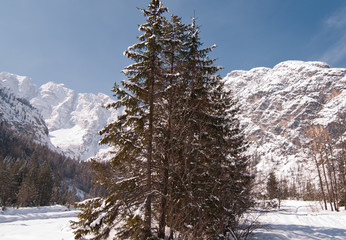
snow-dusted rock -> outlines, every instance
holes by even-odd
[[[345,121],[346,107],[346,68],[331,68],[327,63],[317,62],[287,61],[278,64],[273,69],[267,68],[256,68],[249,71],[234,71],[225,76],[226,86],[233,91],[235,98],[239,101],[242,111],[240,118],[242,126],[251,143],[249,151],[252,155],[256,164],[256,170],[260,179],[266,176],[272,169],[285,176],[296,176],[299,172],[304,170],[304,174],[309,175],[308,170],[312,168],[305,144],[307,140],[305,136],[308,127],[313,124],[320,124],[326,126],[335,138],[337,134],[333,129],[339,121]]]
[[[15,96],[19,98],[30,99],[34,96],[35,96],[35,87],[32,82],[32,79],[28,77],[24,76],[20,76],[15,74],[3,72],[0,72],[0,89],[6,89],[7,91],[11,91]]]
[[[26,100],[35,94],[35,89],[30,78],[29,78],[7,73],[0,73],[0,124],[3,124],[15,130],[20,133],[33,137],[38,143],[47,145],[53,148],[48,137],[48,129],[44,120],[39,110],[36,109]]]

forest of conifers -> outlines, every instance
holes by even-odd
[[[90,163],[84,162],[79,162],[51,150],[46,146],[41,145],[37,143],[29,136],[21,135],[10,129],[4,123],[0,127],[0,139],[1,143],[0,154],[0,205],[4,207],[7,206],[38,206],[49,205],[57,203],[64,204],[74,203],[75,201],[79,200],[77,191],[82,192],[79,196],[96,193],[96,189],[92,187],[92,180]]]

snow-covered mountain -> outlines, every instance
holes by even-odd
[[[49,131],[49,138],[52,144],[70,157],[83,160],[87,159],[103,152],[105,147],[99,146],[98,144],[100,137],[98,133],[109,121],[113,121],[116,117],[116,112],[105,109],[104,106],[113,101],[110,97],[104,94],[96,94],[79,93],[67,88],[62,84],[58,84],[50,82],[41,86],[37,90],[29,78],[7,73],[0,73],[0,88],[13,93],[14,96],[24,99],[34,107],[32,112],[37,112],[45,122],[46,130],[48,134],[47,127]],[[5,119],[9,119],[8,115]]]
[[[276,65],[273,69],[267,68],[256,68],[249,71],[234,71],[225,76],[226,85],[232,90],[242,109],[241,124],[251,144],[249,151],[252,155],[259,178],[264,177],[273,169],[278,170],[285,176],[295,175],[302,169],[307,172],[313,166],[305,162],[310,158],[304,145],[307,141],[305,134],[308,127],[312,124],[320,124],[328,127],[331,133],[340,134],[339,122],[345,121],[346,109],[346,68],[332,68],[327,64],[320,62],[287,61]],[[50,82],[37,89],[29,78],[7,73],[0,73],[1,107],[0,117],[20,129],[26,129],[27,134],[37,134],[42,142],[49,142],[70,156],[84,160],[106,151],[104,146],[100,147],[98,143],[100,137],[97,133],[109,122],[115,120],[117,114],[102,107],[113,100],[105,94],[94,94],[78,93],[60,84]],[[344,136],[346,131],[341,129]],[[47,133],[49,129],[49,140]]]
[[[242,110],[240,118],[241,124],[251,144],[249,152],[253,157],[259,182],[268,175],[269,171],[273,170],[286,177],[304,173],[304,175],[313,178],[314,170],[311,158],[308,154],[306,132],[310,125],[317,124],[327,127],[329,131],[335,138],[345,133],[346,99],[346,68],[332,68],[325,63],[319,62],[286,61],[276,65],[273,69],[267,68],[255,68],[249,71],[233,71],[225,77],[226,86],[231,89]]]
[[[100,138],[97,133],[106,125],[108,121],[114,121],[116,114],[103,107],[112,101],[110,97],[104,94],[100,93],[98,95],[86,93],[79,93],[67,88],[62,84],[57,84],[50,82],[41,86],[34,97],[30,101],[36,108],[40,110],[47,124],[50,134],[50,138],[53,144],[61,149],[67,154],[73,157],[85,160],[96,155],[101,148],[98,144]]]

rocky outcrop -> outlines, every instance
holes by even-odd
[[[345,133],[345,127],[340,127],[345,126],[346,104],[346,68],[332,68],[327,63],[317,62],[287,61],[276,65],[273,69],[267,68],[256,68],[249,71],[234,71],[225,76],[226,86],[231,89],[242,110],[240,120],[245,133],[250,142],[249,154],[253,156],[255,165],[254,169],[258,174],[259,178],[264,177],[272,170],[276,170],[284,176],[296,176],[298,171],[305,171],[309,175],[309,169],[313,169],[307,147],[309,140],[306,136],[307,131],[311,125],[318,124],[328,128],[331,135],[335,140]]]

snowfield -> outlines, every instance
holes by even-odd
[[[70,240],[75,239],[69,223],[70,220],[74,220],[79,211],[75,210],[69,210],[63,206],[58,205],[56,206],[33,208],[22,208],[16,209],[12,208],[8,208],[4,211],[0,211],[0,239],[3,240]]]
[[[323,211],[319,202],[287,201],[283,201],[280,210],[274,210],[262,213],[258,212],[249,213],[254,217],[259,216],[259,226],[255,231],[252,239],[261,240],[284,240],[288,239],[303,240],[324,240],[328,239],[339,240],[346,240],[346,212],[344,208],[339,212]],[[69,210],[63,206],[52,206],[50,207],[28,208],[22,208],[18,209],[10,208],[0,212],[0,240],[70,240],[75,239],[69,224],[69,220],[74,220],[79,210]]]
[[[274,210],[260,215],[259,220],[260,224],[258,229],[255,232],[253,239],[268,240],[284,240],[288,239],[301,240],[327,240],[346,240],[346,212],[343,206],[340,212],[322,211],[320,202],[289,201],[287,200],[282,202],[280,210]],[[260,213],[252,213],[256,215]]]

